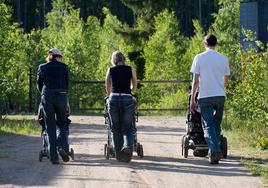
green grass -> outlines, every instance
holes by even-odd
[[[264,182],[267,186],[268,184],[268,163],[264,164],[259,164],[259,161],[257,160],[242,160],[242,165],[243,165],[248,169],[249,169],[252,174],[257,176],[261,176],[264,180]]]
[[[24,134],[26,135],[31,134],[35,135],[40,134],[41,127],[40,126],[37,121],[35,116],[29,116],[17,115],[15,116],[8,116],[1,120],[0,121],[0,135],[5,135],[20,134]]]
[[[254,175],[262,177],[263,179],[264,184],[268,186],[268,150],[266,149],[261,149],[256,147],[256,144],[254,138],[256,139],[256,133],[246,129],[237,129],[233,130],[223,130],[223,135],[227,137],[228,139],[228,149],[231,154],[232,152],[232,155],[241,157],[241,164],[244,166]]]

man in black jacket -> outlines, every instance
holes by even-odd
[[[52,48],[48,53],[47,62],[39,66],[37,73],[37,90],[42,94],[41,100],[44,110],[45,123],[49,139],[49,147],[50,159],[53,164],[59,164],[57,149],[62,158],[64,162],[69,162],[68,150],[69,152],[69,146],[67,137],[66,133],[67,127],[66,119],[67,99],[67,95],[69,84],[69,75],[68,66],[61,62],[62,58],[62,54],[60,50],[56,48]],[[59,133],[58,138],[56,131],[58,126],[60,132]],[[58,124],[55,123],[57,118]]]

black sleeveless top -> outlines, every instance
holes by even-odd
[[[110,67],[111,85],[111,92],[114,93],[122,93],[131,94],[130,84],[132,76],[132,69],[130,66],[122,65],[118,65],[111,68]]]

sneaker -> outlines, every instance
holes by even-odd
[[[209,155],[209,163],[212,164],[219,164],[219,159],[220,161],[221,156],[219,152],[215,152],[217,153],[213,153]]]
[[[130,147],[127,147],[123,149],[123,156],[124,154],[123,158],[123,162],[127,162],[127,163],[131,161],[132,155],[132,151]]]
[[[132,157],[132,151],[130,147],[127,147],[123,149],[123,152],[126,157]]]
[[[59,150],[59,153],[61,157],[64,162],[68,162],[69,161],[69,157],[68,153],[66,153],[61,147]]]

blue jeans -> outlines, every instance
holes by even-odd
[[[129,147],[133,150],[133,133],[132,124],[134,116],[134,111],[135,105],[132,96],[115,96],[111,95],[109,98],[108,105],[108,109],[109,115],[111,122],[111,127],[112,137],[114,145],[116,157],[119,158],[122,156],[122,150],[127,147]]]
[[[223,113],[225,98],[224,96],[217,96],[215,97],[202,98],[198,100],[198,101],[201,111],[202,124],[204,132],[204,136],[209,148],[209,154],[219,152],[221,151],[220,146],[221,123],[222,121]]]
[[[48,146],[51,161],[58,161],[57,146],[63,149],[67,152],[69,151],[69,146],[66,132],[67,130],[66,114],[67,104],[67,96],[66,94],[62,94],[55,91],[45,91],[47,92],[42,95],[42,99],[41,99],[44,110],[44,117],[49,141]],[[57,135],[57,126],[58,128],[59,133]]]

